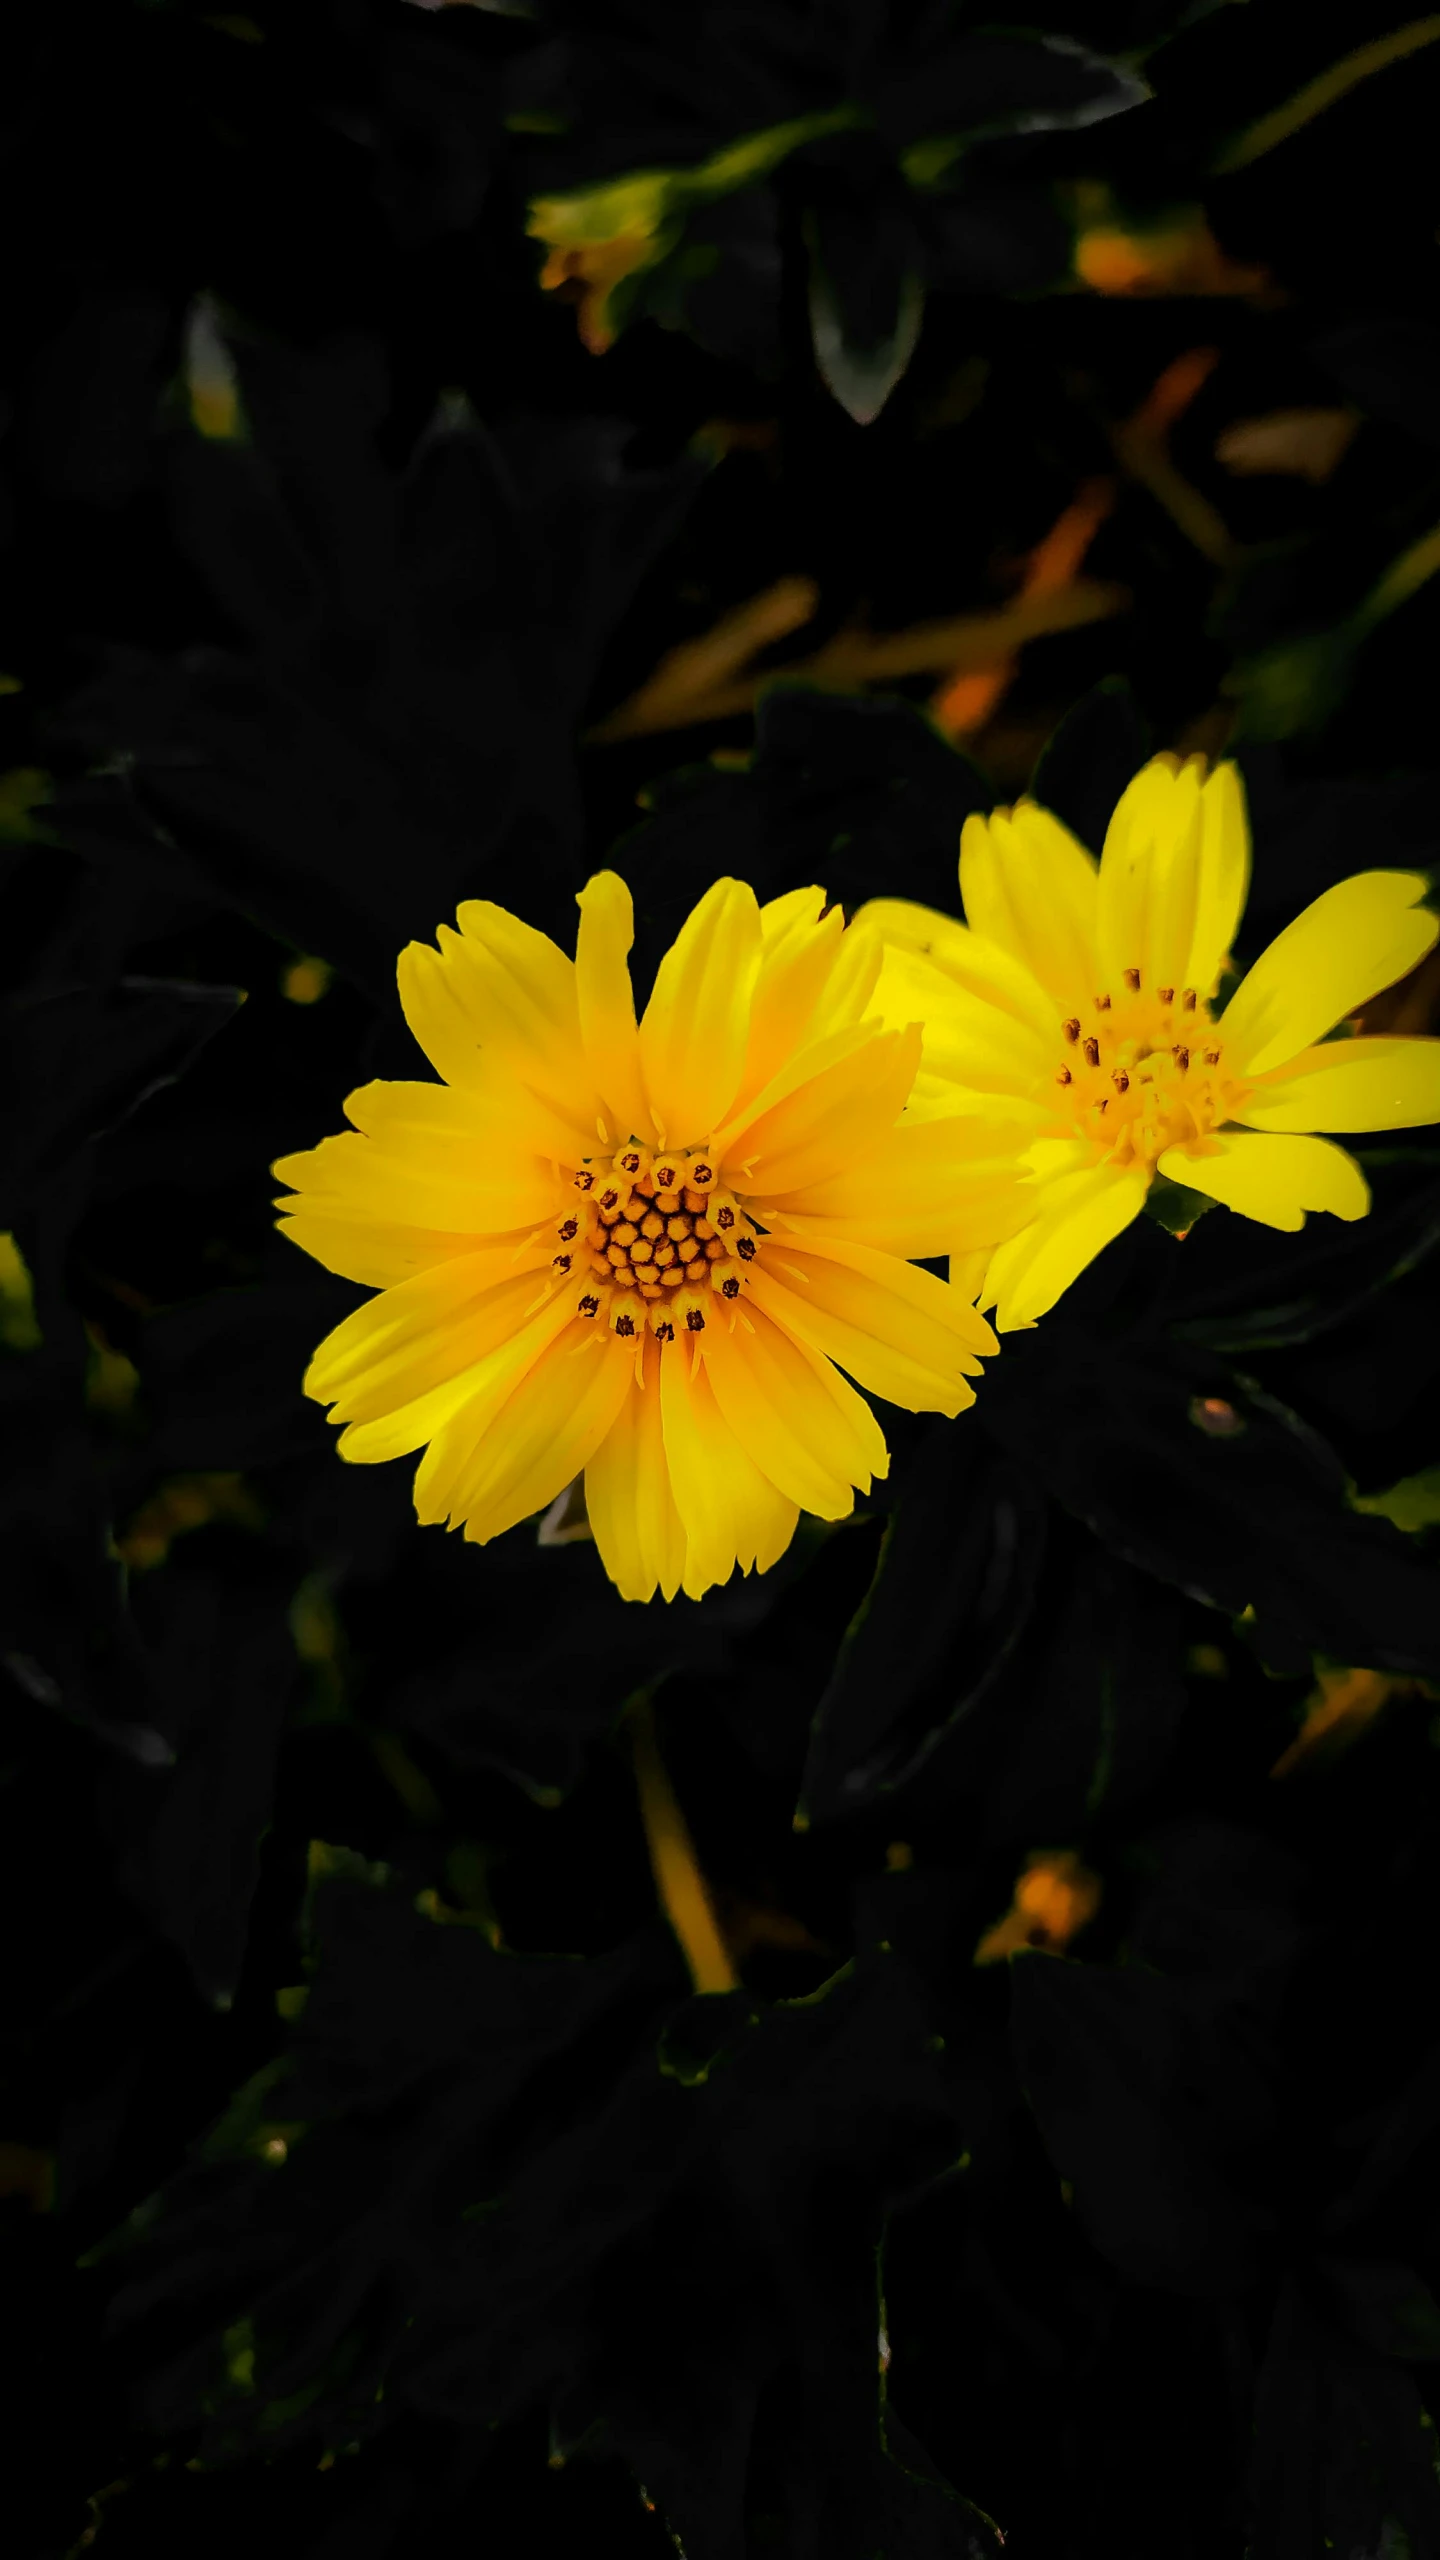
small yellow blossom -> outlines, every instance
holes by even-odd
[[[679,930],[637,1024],[630,979],[632,899],[618,876],[602,872],[583,891],[576,958],[496,904],[468,901],[434,946],[412,943],[399,960],[400,995],[411,1029],[443,1082],[372,1082],[345,1105],[354,1129],[278,1164],[288,1234],[329,1268],[380,1290],[322,1343],[305,1378],[307,1392],[332,1408],[346,1458],[374,1462],[424,1450],[414,1485],[417,1513],[482,1543],[548,1506],[583,1469],[590,1521],[604,1565],[625,1597],[699,1595],[734,1570],[766,1569],[787,1549],[801,1509],[834,1521],[889,1467],[885,1441],[864,1394],[952,1417],[968,1406],[992,1330],[960,1294],[909,1260],[943,1253],[972,1212],[982,1241],[995,1226],[983,1120],[910,1111],[923,1036],[918,1023],[889,1028],[870,1015],[883,949],[810,888],[761,906],[744,883],[717,881]]]
[[[1077,231],[1072,258],[1074,274],[1090,290],[1107,295],[1259,296],[1271,284],[1267,271],[1230,259],[1214,238],[1198,205],[1148,227],[1126,225],[1119,220],[1098,221]]]
[[[1318,1669],[1317,1685],[1305,1702],[1304,1719],[1298,1732],[1270,1769],[1271,1778],[1287,1778],[1299,1769],[1327,1763],[1354,1744],[1392,1699],[1433,1696],[1435,1691],[1424,1682],[1363,1667],[1335,1666]]]
[[[0,1232],[0,1343],[15,1351],[27,1351],[38,1346],[43,1337],[35,1311],[33,1286],[30,1273],[14,1236],[7,1232]]]
[[[1059,1952],[1093,1918],[1100,1907],[1103,1889],[1099,1877],[1071,1850],[1035,1853],[1017,1880],[1010,1910],[982,1936],[972,1960],[978,1965],[991,1964],[1027,1947]]]
[[[1440,1039],[1325,1036],[1416,965],[1440,934],[1421,875],[1391,870],[1364,872],[1327,890],[1271,943],[1218,1012],[1217,991],[1248,891],[1249,838],[1240,777],[1234,765],[1158,756],[1131,781],[1113,812],[1099,864],[1052,814],[1029,800],[964,825],[959,880],[968,925],[904,901],[875,901],[856,922],[887,944],[875,1004],[886,1022],[924,1020],[924,1058],[916,1093],[932,1113],[1008,1114],[1019,1205],[994,1225],[989,1256],[977,1255],[972,1220],[951,1275],[1006,1331],[1033,1323],[1141,1210],[1156,1174],[1267,1225],[1294,1231],[1312,1209],[1355,1220],[1369,1208],[1369,1188],[1355,1159],[1323,1134],[1397,1129],[1440,1119]]]
[[[549,251],[539,279],[542,289],[568,292],[578,303],[577,324],[581,340],[592,353],[603,353],[614,343],[623,315],[616,303],[616,290],[630,275],[663,262],[680,244],[690,215],[764,179],[797,149],[861,124],[864,112],[849,103],[822,109],[738,137],[698,164],[637,170],[564,193],[531,199],[527,231]]]
[[[565,291],[577,304],[577,328],[583,344],[595,355],[608,351],[618,331],[612,302],[617,287],[628,277],[660,261],[675,243],[677,226],[668,218],[665,177],[652,173],[565,197],[538,198],[532,202],[527,229],[548,251],[539,280],[544,291]]]
[[[302,954],[287,965],[281,977],[281,992],[287,1000],[302,1006],[308,1006],[320,1000],[328,990],[332,977],[330,965],[322,959]]]
[[[545,291],[565,291],[577,304],[577,331],[584,346],[593,354],[605,354],[618,334],[611,304],[616,287],[627,277],[654,262],[658,253],[652,236],[642,233],[627,233],[603,242],[550,246],[538,280]]]

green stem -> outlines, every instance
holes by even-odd
[[[1440,15],[1431,15],[1393,30],[1357,48],[1303,86],[1294,96],[1239,134],[1211,163],[1214,174],[1229,174],[1248,166],[1290,138],[1361,83],[1412,53],[1440,39]]]

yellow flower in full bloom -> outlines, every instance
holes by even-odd
[[[980,1156],[981,1121],[908,1112],[922,1047],[918,1024],[887,1028],[869,1013],[882,948],[808,888],[760,908],[749,886],[722,879],[699,901],[664,958],[638,1025],[630,986],[631,896],[619,877],[603,872],[583,890],[576,958],[496,904],[469,901],[435,947],[412,943],[399,960],[399,989],[409,1025],[443,1082],[372,1082],[345,1105],[354,1129],[277,1164],[289,1235],[331,1269],[379,1289],[320,1345],[304,1383],[342,1425],[345,1457],[372,1462],[424,1450],[414,1484],[417,1513],[483,1543],[548,1505],[583,1469],[590,1522],[605,1566],[625,1597],[699,1595],[734,1570],[766,1569],[787,1549],[801,1509],[833,1521],[889,1466],[885,1440],[863,1393],[952,1417],[968,1406],[992,1330],[959,1293],[913,1263],[955,1242],[958,1188]]]
[[[1218,1012],[1215,999],[1249,886],[1249,840],[1241,783],[1235,766],[1159,756],[1134,777],[1114,810],[1099,864],[1052,814],[1029,800],[964,825],[959,879],[968,925],[904,901],[874,901],[856,922],[888,946],[874,1002],[885,1021],[925,1021],[923,1086],[933,1109],[1009,1115],[1024,1207],[993,1227],[993,1252],[951,1266],[1004,1330],[1033,1323],[1141,1209],[1156,1174],[1274,1228],[1299,1229],[1309,1209],[1357,1220],[1370,1204],[1361,1167],[1326,1135],[1405,1128],[1440,1119],[1440,1039],[1326,1036],[1433,947],[1440,925],[1422,906],[1424,876],[1391,870],[1364,872],[1329,889],[1276,937]]]
[[[613,305],[616,289],[626,278],[658,262],[674,244],[674,227],[664,224],[638,181],[631,204],[621,189],[597,190],[594,199],[545,199],[533,204],[528,230],[546,246],[547,256],[538,280],[545,291],[563,291],[577,302],[577,325],[582,342],[593,355],[607,352],[617,334]]]

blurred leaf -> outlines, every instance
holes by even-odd
[[[1253,2244],[1245,2213],[1227,2186],[1187,2097],[1194,2025],[1190,2003],[1160,1976],[1132,1967],[1116,1971],[1027,1951],[1011,1959],[1012,2029],[1017,2067],[1057,2173],[1073,2185],[1079,2211],[1096,2246],[1134,2281],[1205,2294],[1224,2294],[1244,2278]]]
[[[1151,1184],[1144,1203],[1144,1212],[1169,1233],[1179,1238],[1187,1237],[1198,1220],[1217,1205],[1208,1195],[1159,1176]]]
[[[153,1427],[146,1449],[151,1466],[162,1475],[253,1467],[308,1449],[329,1453],[323,1419],[301,1394],[301,1380],[316,1343],[356,1302],[353,1288],[318,1272],[287,1285],[225,1290],[173,1306],[147,1318],[137,1346],[142,1389]]]
[[[1279,741],[1318,734],[1345,700],[1353,680],[1355,662],[1365,634],[1354,621],[1344,621],[1325,631],[1299,634],[1273,643],[1269,648],[1237,657],[1222,681],[1225,693],[1239,703],[1234,733],[1237,743]]]
[[[1431,317],[1378,311],[1323,328],[1310,340],[1310,352],[1317,362],[1368,415],[1387,420],[1428,444],[1440,444],[1440,336]]]
[[[177,542],[243,634],[239,648],[191,650],[181,662],[129,651],[70,704],[68,736],[111,766],[123,751],[123,792],[138,813],[158,873],[245,912],[389,1000],[396,949],[482,886],[496,861],[525,864],[532,917],[560,924],[580,856],[572,740],[599,646],[658,542],[673,530],[704,474],[694,458],[631,473],[621,467],[622,434],[598,421],[485,434],[463,401],[446,403],[399,473],[382,462],[377,438],[388,406],[383,361],[374,343],[349,337],[302,354],[238,338],[233,348],[254,440],[249,446],[173,437],[168,462]],[[57,794],[55,830],[91,860],[130,860],[135,830],[111,811],[122,790],[86,782]]]
[[[1175,1596],[1110,1554],[1082,1531],[1052,1513],[1045,1573],[1035,1592],[1028,1634],[991,1700],[970,1769],[963,1748],[948,1747],[932,1776],[934,1787],[959,1785],[982,1795],[988,1836],[1009,1841],[1063,1838],[1097,1818],[1113,1817],[1151,1787],[1174,1749],[1187,1700],[1180,1659],[1179,1614]]]
[[[0,774],[0,843],[17,844],[47,841],[46,829],[34,814],[48,802],[51,791],[51,776],[40,767],[19,767]]]
[[[739,770],[699,764],[668,775],[646,792],[647,820],[619,840],[613,857],[634,891],[637,919],[633,974],[641,996],[685,916],[713,879],[729,872],[749,879],[761,900],[816,882],[846,906],[860,904],[883,878],[888,893],[943,907],[955,903],[960,827],[971,810],[990,808],[993,795],[977,771],[912,705],[893,699],[869,700],[779,681],[762,693],[757,709],[754,754]]]
[[[1323,727],[1348,694],[1361,648],[1386,619],[1415,596],[1440,570],[1440,528],[1431,528],[1391,559],[1377,580],[1352,608],[1337,615],[1324,631],[1300,631],[1255,650],[1242,646],[1224,682],[1224,690],[1240,700],[1235,733],[1237,740],[1273,741],[1313,734]]]
[[[538,1801],[553,1802],[576,1787],[592,1751],[612,1732],[633,1692],[652,1679],[715,1659],[722,1649],[708,1613],[681,1599],[666,1610],[662,1624],[617,1598],[590,1545],[544,1549],[528,1524],[492,1557],[466,1552],[458,1560],[460,1582],[483,1608],[483,1634],[466,1624],[460,1592],[436,1628],[416,1628],[393,1669],[391,1693],[396,1720],[438,1747],[461,1770],[502,1769]],[[379,1631],[370,1634],[370,1615],[382,1616],[390,1602],[361,1588],[351,1598],[351,1615],[373,1659]]]
[[[1292,1911],[1298,1880],[1293,1866],[1262,1837],[1193,1816],[1163,1825],[1138,1843],[1136,1907],[1122,1964],[1101,1967],[1033,1953],[1011,1959],[1011,2033],[1019,2072],[1052,2162],[1075,2190],[1075,2208],[1098,2248],[1134,2281],[1201,2296],[1224,2293],[1247,2278],[1270,2223],[1270,2207],[1253,2203],[1239,2173],[1276,2126],[1278,2093],[1273,2040],[1302,1939]]]
[[[120,1125],[151,1096],[180,1077],[199,1051],[232,1017],[244,998],[240,990],[128,975],[108,990],[92,985],[35,985],[8,1001],[0,1027],[5,1052],[3,1082],[9,1105],[0,1105],[0,1180],[13,1202],[58,1173],[93,1140]]]
[[[984,2521],[952,2494],[901,2428],[886,2459],[877,2368],[875,2250],[887,2202],[941,2170],[958,2141],[941,2066],[903,1987],[883,1968],[762,2014],[735,1996],[718,2009],[720,2042],[699,2074],[658,2068],[653,2036],[681,1994],[659,1932],[586,1964],[498,1953],[482,1933],[418,1917],[394,1884],[326,1866],[311,1889],[318,1962],[285,2059],[249,2085],[195,2161],[119,2245],[129,2353],[148,2366],[145,2321],[157,2314],[167,2362],[144,2389],[152,2424],[209,2409],[202,2444],[208,2459],[425,2414],[498,2417],[540,2394],[551,2400],[562,2446],[603,2424],[699,2560],[738,2548],[745,2508],[829,2549],[851,2510],[867,2515],[866,2535],[925,2531],[882,2547],[959,2557]],[[226,2378],[224,2342],[241,2324],[254,2356],[241,2383]],[[762,2399],[778,2429],[758,2477],[748,2451]],[[679,2316],[696,2299],[708,2305],[704,2323]]]
[[[1228,427],[1216,443],[1216,460],[1236,476],[1294,474],[1319,486],[1332,477],[1352,442],[1360,421],[1353,410],[1312,408],[1271,412]]]
[[[1427,869],[1433,854],[1432,787],[1422,772],[1361,773],[1309,772],[1292,749],[1251,746],[1240,756],[1253,842],[1253,875],[1238,945],[1246,957],[1258,955],[1272,936],[1323,891],[1353,874],[1358,866]]]
[[[142,281],[134,276],[94,281],[52,334],[30,379],[25,426],[33,465],[42,484],[58,496],[113,510],[139,491],[148,468],[156,411],[180,341],[181,311],[169,281]]]
[[[1138,104],[1150,94],[1145,80],[1129,66],[1105,57],[1070,38],[1007,27],[945,27],[943,13],[936,12],[932,42],[897,50],[880,96],[878,119],[889,132],[921,136],[906,143],[900,162],[910,183],[921,190],[944,185],[967,146],[990,135],[1068,130],[1101,122]]]
[[[228,2007],[241,1970],[250,1904],[258,1878],[260,1843],[271,1822],[275,1762],[282,1721],[299,1672],[286,1618],[289,1579],[271,1562],[230,1557],[223,1571],[176,1560],[146,1588],[143,1617],[157,1721],[173,1755],[167,1768],[142,1768],[111,1761],[101,1773],[101,1804],[123,1886],[183,1956],[203,1998]]]
[[[1351,1496],[1356,1510],[1386,1518],[1404,1532],[1413,1533],[1440,1523],[1440,1467],[1429,1467],[1379,1493]]]
[[[1234,1617],[1249,1614],[1262,1656],[1277,1669],[1308,1671],[1312,1648],[1404,1673],[1440,1668],[1440,1587],[1390,1524],[1360,1519],[1347,1505],[1344,1471],[1324,1441],[1256,1387],[1154,1343],[1124,1349],[1095,1343],[1054,1316],[1033,1339],[1014,1343],[986,1379],[986,1427],[1114,1552]],[[1206,1398],[1214,1397],[1243,1427],[1220,1435],[1204,1427]]]
[[[1259,2379],[1252,2484],[1256,2560],[1308,2560],[1317,2547],[1379,2551],[1390,2545],[1390,2519],[1402,2522],[1410,2549],[1432,2549],[1440,2532],[1440,2492],[1429,2447],[1434,2439],[1412,2377],[1354,2344],[1293,2278],[1281,2290]]]
[[[859,425],[873,423],[905,370],[919,340],[924,306],[924,285],[917,265],[918,244],[904,210],[839,202],[816,205],[808,218],[809,302],[813,347],[818,370],[831,391]]]
[[[933,1421],[899,1471],[874,1580],[845,1638],[817,1713],[799,1801],[807,1821],[822,1822],[858,1810],[915,1775],[946,1730],[971,1713],[992,1686],[1026,1626],[1044,1553],[1045,1510],[1027,1479],[990,1452],[967,1425]]]
[[[1153,742],[1128,681],[1110,676],[1097,685],[1066,713],[1043,748],[1029,786],[1030,795],[1060,818],[1089,850],[1099,855],[1114,807],[1127,785],[1151,755]]]
[[[1407,2266],[1364,2260],[1326,2257],[1315,2260],[1315,2271],[1331,2307],[1354,2337],[1377,2353],[1401,2361],[1440,2360],[1440,2309],[1429,2287]]]
[[[759,14],[743,6],[708,9],[678,43],[666,27],[627,27],[625,42],[586,22],[526,66],[523,128],[539,134],[543,180],[531,190],[530,230],[550,248],[540,282],[581,296],[580,335],[596,353],[641,312],[687,327],[723,354],[740,353],[740,330],[680,283],[684,268],[705,273],[749,249],[748,300],[780,302],[784,285],[779,254],[756,256],[756,237],[710,228],[711,261],[694,257],[708,215],[745,206],[759,192],[800,210],[808,264],[812,343],[820,376],[858,423],[874,420],[906,367],[919,331],[928,266],[962,289],[1026,289],[1062,273],[1069,239],[1042,178],[1028,185],[1010,166],[1031,139],[1111,118],[1149,95],[1139,74],[1065,36],[964,26],[947,7],[900,26],[884,11],[857,13],[836,54],[828,24],[786,9]],[[953,192],[974,189],[968,218],[951,219]],[[1009,154],[996,173],[984,170],[987,143]],[[1037,219],[1045,250],[1034,259]]]
[[[1192,1234],[1169,1266],[1160,1311],[1167,1330],[1180,1340],[1223,1352],[1247,1353],[1311,1341],[1343,1323],[1395,1280],[1424,1263],[1440,1241],[1440,1159],[1425,1147],[1401,1145],[1363,1150],[1359,1157],[1372,1190],[1372,1206],[1364,1220],[1348,1227],[1322,1217],[1310,1218],[1301,1234],[1283,1238],[1234,1215],[1209,1219]]]
[[[12,1234],[0,1232],[0,1342],[10,1351],[27,1351],[36,1348],[44,1337],[35,1311],[33,1283],[22,1253]]]

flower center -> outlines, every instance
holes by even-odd
[[[762,1230],[733,1193],[719,1182],[715,1162],[705,1149],[650,1151],[634,1140],[613,1155],[586,1159],[573,1178],[574,1201],[557,1221],[551,1271],[560,1284],[582,1283],[576,1312],[587,1321],[607,1320],[611,1330],[627,1338],[649,1327],[664,1342],[681,1332],[702,1333],[722,1306],[738,1307],[759,1252]]]
[[[1094,995],[1086,1017],[1072,1015],[1061,1023],[1063,1061],[1055,1077],[1063,1132],[1091,1139],[1099,1157],[1151,1167],[1167,1147],[1201,1140],[1231,1116],[1245,1087],[1226,1071],[1224,1050],[1209,1009],[1193,988],[1143,987],[1139,968],[1125,969],[1119,988]]]

